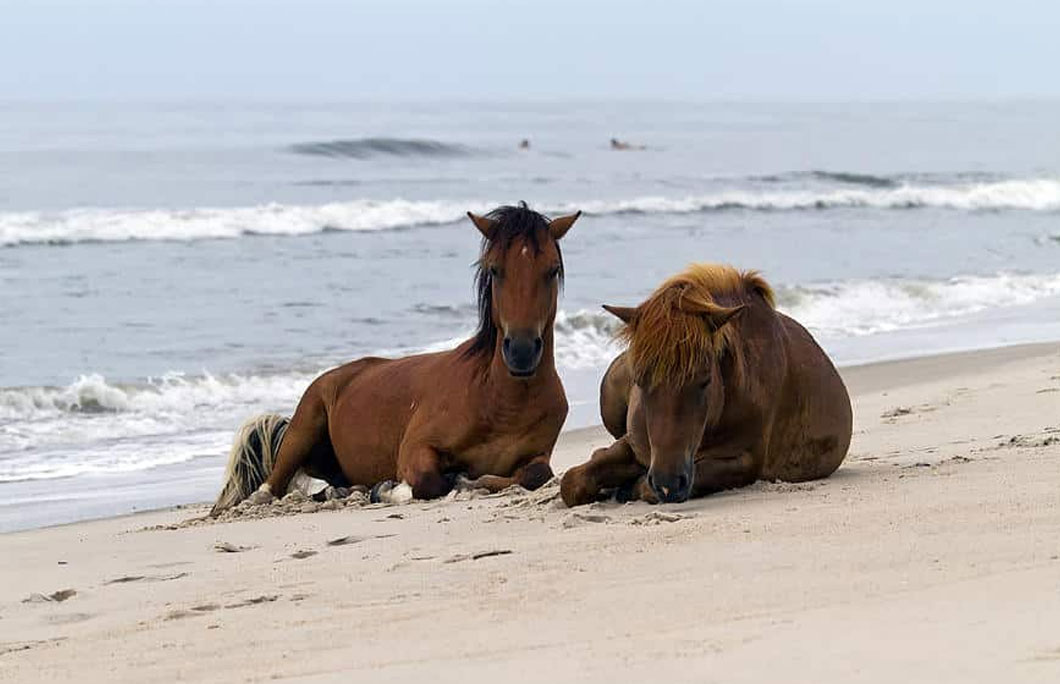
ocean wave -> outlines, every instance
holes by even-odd
[[[410,139],[373,137],[371,138],[345,139],[300,143],[289,146],[289,151],[297,154],[343,158],[363,159],[379,156],[400,156],[445,157],[466,156],[473,153],[472,149],[461,145],[426,139]]]
[[[601,310],[580,310],[570,313],[559,311],[555,321],[555,352],[557,365],[561,368],[580,369],[606,366],[622,348],[614,340],[621,323],[613,316]]]
[[[0,245],[9,246],[23,244],[63,244],[144,240],[192,241],[196,240],[234,238],[249,235],[301,235],[335,231],[376,231],[455,222],[464,217],[469,203],[399,200],[384,201],[365,200],[317,205],[294,205],[270,204],[253,207],[163,210],[76,209],[57,212],[25,212],[0,214]],[[471,203],[475,206],[487,206],[480,203]]]
[[[418,226],[452,224],[463,219],[468,208],[489,208],[497,203],[473,200],[416,201],[398,199],[390,200],[359,200],[319,205],[268,204],[254,207],[172,210],[73,209],[64,211],[0,213],[0,246],[141,240],[190,240],[234,238],[246,235],[301,235],[332,231],[384,231]],[[855,187],[812,190],[781,190],[764,192],[736,190],[681,197],[649,196],[624,199],[542,204],[541,208],[550,214],[580,209],[591,215],[642,214],[684,214],[731,210],[765,211],[822,210],[846,208],[889,209],[935,208],[970,211],[1011,210],[1060,211],[1060,180],[1034,179],[947,185],[902,185],[898,187]]]
[[[627,200],[586,202],[579,206],[588,214],[653,213],[685,214],[729,210],[769,211],[823,210],[851,208],[880,209],[909,209],[932,208],[971,211],[1011,210],[1060,211],[1060,180],[1036,179],[1019,181],[1015,180],[945,186],[902,185],[898,187],[874,189],[850,188],[815,190],[790,190],[763,192],[736,190],[682,198],[644,197]]]
[[[778,307],[798,320],[816,334],[824,338],[861,336],[944,324],[949,321],[992,309],[1026,305],[1045,298],[1060,295],[1060,273],[1039,275],[1001,273],[990,276],[963,276],[942,280],[918,279],[891,279],[846,281],[777,288]]]
[[[233,430],[245,416],[264,411],[290,410],[314,376],[298,373],[267,375],[226,375],[170,373],[142,384],[112,384],[99,374],[84,374],[66,387],[7,388],[0,390],[0,482],[63,477],[80,474],[135,471],[186,461],[202,456],[223,454]]]
[[[149,378],[144,384],[109,384],[102,375],[94,373],[82,375],[66,387],[0,388],[0,421],[30,416],[41,417],[63,414],[154,413],[158,414],[179,412],[191,407],[214,409],[235,404],[251,404],[264,400],[272,400],[290,390],[292,383],[304,382],[310,376],[303,374],[283,374],[259,376],[234,374],[217,376],[207,373],[196,375],[173,372],[157,378]]]

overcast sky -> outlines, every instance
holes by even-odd
[[[1060,97],[1060,3],[1055,0],[988,2],[976,0],[808,0],[787,3],[776,0],[533,1],[430,0],[0,0],[0,99],[169,99],[229,97],[243,99],[552,99],[618,97],[691,99],[835,99]]]

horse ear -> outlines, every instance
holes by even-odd
[[[623,307],[619,306],[603,305],[604,309],[621,320],[628,325],[633,323],[636,319],[638,314],[638,309],[635,307]]]
[[[488,241],[492,239],[498,222],[496,220],[477,215],[469,211],[467,215],[477,228]]]
[[[733,307],[727,307],[715,304],[698,304],[686,301],[682,303],[681,310],[691,314],[696,314],[704,317],[713,330],[718,330],[741,314],[745,310],[746,306],[744,303]]]
[[[569,230],[580,216],[582,212],[578,211],[570,215],[558,217],[549,221],[549,228],[551,236],[556,240],[560,240]]]

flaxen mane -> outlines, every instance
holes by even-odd
[[[738,325],[728,324],[715,331],[700,312],[751,303],[753,297],[760,296],[770,308],[776,307],[771,286],[755,271],[739,271],[729,265],[693,264],[684,271],[668,279],[639,307],[632,323],[623,327],[618,336],[627,343],[633,372],[638,381],[650,387],[665,383],[683,384],[691,381],[699,368],[719,358],[727,349],[733,355],[738,375],[742,375],[742,357]]]
[[[477,264],[475,283],[479,320],[473,343],[466,352],[466,356],[491,355],[496,345],[497,329],[492,318],[492,277],[484,262],[485,256],[495,249],[506,251],[516,242],[523,240],[529,243],[536,254],[540,253],[542,239],[550,239],[549,218],[528,208],[524,201],[517,206],[501,206],[485,216],[498,222],[492,239],[483,241],[480,258]],[[559,280],[561,288],[563,281],[563,265],[562,254],[558,241],[556,247],[559,258]]]

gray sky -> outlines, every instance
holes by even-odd
[[[1054,0],[990,2],[975,0],[828,0],[610,1],[359,0],[0,0],[0,99],[324,98],[336,100],[391,99],[552,99],[618,97],[690,99],[815,99],[1060,97],[1060,3]]]

